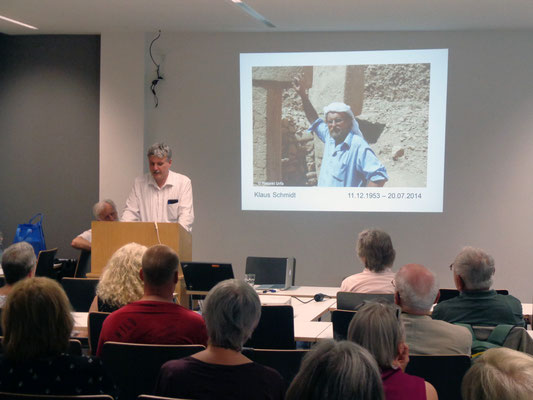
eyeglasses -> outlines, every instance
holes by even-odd
[[[391,279],[391,284],[395,289],[396,287],[394,278],[392,281]]]
[[[453,271],[453,268],[454,264],[453,263],[451,264],[450,265],[449,267],[450,271]]]
[[[345,121],[345,119],[343,118],[333,118],[335,119],[328,120],[326,121],[327,125],[339,124]]]

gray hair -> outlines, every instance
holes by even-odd
[[[399,344],[405,342],[405,333],[403,323],[400,318],[401,312],[400,308],[395,305],[391,304],[372,302],[368,302],[359,309],[353,318],[349,326],[347,335],[348,339],[364,347],[373,355],[377,362],[379,367],[383,369],[391,368],[394,361],[398,355]]]
[[[304,358],[299,371],[289,388],[286,396],[286,400],[320,400],[324,399],[333,400],[353,399],[362,400],[383,400],[385,397],[380,373],[376,362],[368,351],[362,347],[354,343],[346,341],[324,341],[315,346]]]
[[[530,400],[533,392],[533,359],[530,355],[504,347],[489,349],[477,358],[473,365],[464,376],[462,383],[462,396],[464,400]]]
[[[374,272],[380,272],[384,270],[388,267],[392,266],[395,258],[395,253],[390,236],[386,232],[376,229],[368,229],[363,231],[358,235],[357,246],[357,253],[359,257],[365,260],[365,267]]]
[[[117,209],[115,204],[113,200],[109,199],[105,199],[103,200],[98,202],[94,204],[93,209],[93,213],[94,217],[98,220],[100,220],[100,215],[102,212],[104,208],[106,203],[110,205],[116,213]]]
[[[155,156],[155,157],[163,159],[167,158],[169,162],[172,158],[172,151],[170,147],[164,143],[162,142],[157,142],[159,143],[155,143],[148,148],[147,153],[147,157]]]
[[[203,312],[210,344],[217,347],[225,348],[240,351],[244,343],[250,338],[258,323],[261,315],[261,304],[258,296],[254,289],[247,283],[241,280],[231,279],[220,282],[211,289],[205,299]]]
[[[439,292],[439,285],[434,273],[421,265],[413,264],[408,264],[403,267],[396,273],[394,281],[396,289],[400,297],[402,305],[417,311],[427,312],[431,309]],[[410,274],[405,270],[415,266],[424,270],[424,277],[419,274]]]
[[[491,287],[493,282],[493,276],[495,272],[495,263],[493,257],[491,256],[481,249],[467,246],[463,248],[461,252],[456,257],[453,263],[454,272],[462,278],[467,290],[476,290],[487,289]]]
[[[3,253],[1,262],[4,273],[6,283],[11,285],[24,278],[36,267],[36,258],[34,249],[28,242],[19,242],[9,246]]]

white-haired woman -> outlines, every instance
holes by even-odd
[[[240,280],[226,280],[218,284],[210,291],[205,300],[203,313],[209,337],[207,349],[184,359],[170,361],[162,366],[156,387],[156,395],[172,397],[201,399],[283,399],[285,392],[283,379],[277,371],[253,362],[241,353],[242,346],[252,334],[259,321],[261,310],[261,305],[257,294],[250,285]]]

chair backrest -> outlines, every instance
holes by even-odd
[[[302,359],[310,351],[305,349],[286,350],[264,349],[244,349],[242,353],[253,361],[263,365],[268,366],[278,371],[285,380],[287,387],[290,385],[295,376],[299,371]]]
[[[294,312],[292,306],[286,305],[264,305],[262,308],[261,317],[257,327],[253,333],[251,338],[244,344],[244,347],[259,349],[295,349],[294,328]]]
[[[457,296],[460,294],[459,290],[455,289],[440,289],[439,292],[439,299],[437,303],[448,300]],[[509,291],[505,289],[499,289],[495,291],[499,294],[505,295],[509,295]]]
[[[88,318],[88,336],[90,355],[96,355],[99,339],[102,327],[104,321],[110,313],[100,312],[90,312]]]
[[[79,356],[83,355],[82,354],[82,345],[80,341],[76,339],[69,339],[69,345],[68,354]],[[0,354],[4,353],[3,352],[3,348],[2,344],[3,340],[3,336],[0,336]]]
[[[406,373],[420,377],[431,383],[435,388],[438,394],[439,400],[454,400],[461,399],[461,385],[463,377],[471,365],[471,360],[469,356],[465,355],[409,355],[410,360],[406,368]]]
[[[80,340],[74,339],[69,339],[69,348],[68,353],[72,355],[81,356],[82,356],[82,344]]]
[[[137,397],[137,400],[188,400],[186,399],[163,397],[159,396],[142,394]]]
[[[74,276],[76,278],[85,278],[88,271],[89,272],[90,271],[91,259],[91,252],[87,250],[82,249],[78,258],[75,269]]]
[[[155,386],[160,367],[167,361],[187,357],[206,348],[201,345],[161,345],[108,342],[106,342],[103,347],[101,356],[104,367],[118,388],[118,397],[122,400],[134,400],[141,394],[152,394]]]
[[[54,249],[43,250],[38,253],[37,263],[35,275],[38,276],[42,276],[47,277],[53,279],[57,279],[58,275],[57,271],[54,268],[54,259],[58,249],[54,247]]]
[[[91,304],[94,299],[97,285],[99,281],[98,279],[76,278],[63,278],[61,283],[75,312],[88,312]]]
[[[344,310],[355,310],[359,305],[365,301],[379,301],[383,302],[394,303],[394,294],[381,294],[365,293],[343,292],[338,292],[336,298],[337,296],[337,308]]]
[[[331,318],[333,329],[333,335],[335,340],[347,340],[347,333],[349,325],[356,312],[351,310],[331,310]]]
[[[64,400],[114,400],[112,396],[108,395],[53,395],[31,394],[10,393],[4,392],[0,392],[0,400]]]

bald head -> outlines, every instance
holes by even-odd
[[[156,287],[163,286],[173,282],[175,274],[178,268],[179,260],[177,253],[172,249],[165,245],[154,245],[146,250],[142,258],[142,267],[143,279],[146,284]]]
[[[439,290],[435,275],[428,269],[422,265],[418,264],[407,264],[398,271],[395,276],[395,282],[397,297],[397,303],[401,306],[403,311],[408,312],[428,313],[436,300]]]

